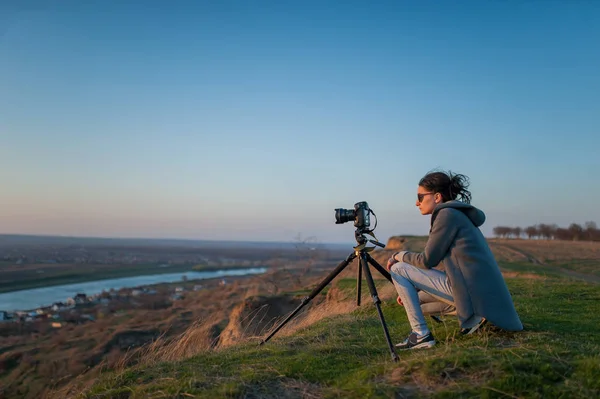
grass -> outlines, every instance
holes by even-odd
[[[552,265],[558,267],[570,270],[577,272],[597,276],[595,277],[600,277],[600,260],[594,259],[583,259],[581,260],[574,260],[567,262],[562,261],[556,262],[552,262]]]
[[[457,335],[458,325],[455,318],[449,317],[444,323],[430,325],[438,343],[433,349],[399,352],[400,362],[392,361],[375,308],[369,300],[352,312],[322,320],[289,336],[277,335],[263,346],[258,346],[258,339],[241,345],[203,352],[193,357],[174,362],[143,364],[123,370],[104,373],[91,388],[78,396],[89,399],[112,398],[215,398],[277,398],[286,397],[325,398],[391,398],[414,397],[456,398],[587,398],[600,396],[600,335],[597,330],[600,319],[600,286],[548,275],[537,279],[523,278],[506,279],[526,330],[518,333],[497,332],[487,329],[474,336],[465,337]],[[410,331],[404,311],[391,299],[381,305],[394,342],[400,341]],[[340,279],[335,285],[349,291],[355,288],[356,279]]]

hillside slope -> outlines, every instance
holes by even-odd
[[[596,333],[600,320],[600,286],[594,282],[600,245],[586,243],[528,242],[524,240],[490,240],[493,251],[505,271],[508,285],[525,328],[525,332],[509,333],[487,329],[475,336],[459,336],[456,319],[448,316],[442,324],[429,323],[438,343],[433,349],[400,353],[400,362],[391,361],[381,325],[365,284],[362,288],[362,306],[356,307],[356,282],[352,265],[331,283],[314,302],[263,346],[257,346],[260,340],[318,281],[303,292],[282,293],[269,297],[254,296],[248,303],[235,309],[238,322],[225,327],[235,338],[236,345],[220,345],[180,354],[169,359],[153,355],[166,352],[159,345],[149,348],[137,365],[109,370],[90,386],[73,384],[56,393],[56,397],[106,398],[193,397],[271,398],[382,397],[554,397],[587,398],[600,396],[600,336]],[[378,290],[383,301],[382,309],[394,343],[405,337],[409,328],[403,308],[395,304],[393,286],[374,273]],[[423,247],[426,239],[415,237],[403,241],[403,248],[417,250]],[[277,303],[280,311],[260,316],[258,310],[270,303]],[[393,250],[376,250],[372,256],[383,264]],[[569,271],[590,277],[585,282],[564,272]],[[203,326],[196,326],[182,337],[179,344],[191,335]],[[253,317],[260,320],[259,324],[246,322]]]

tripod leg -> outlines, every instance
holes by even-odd
[[[399,360],[398,356],[395,351],[389,333],[380,305],[381,301],[376,290],[374,282],[368,266],[368,258],[366,253],[362,252],[360,260],[363,271],[367,281],[368,286],[379,316],[384,332],[385,337],[393,359],[395,361]]]
[[[362,272],[362,267],[359,263],[359,265],[357,269],[357,303],[356,301],[357,306],[360,306],[361,302],[361,292]]]
[[[264,339],[260,342],[260,346],[266,342],[274,335],[308,303],[322,290],[350,263],[357,257],[357,253],[353,252],[332,271],[309,295],[303,298],[301,304],[282,322]]]
[[[370,264],[384,276],[388,281],[393,282],[390,273],[374,259],[367,253],[365,253],[366,258],[369,263]]]

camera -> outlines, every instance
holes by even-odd
[[[363,201],[364,202],[359,202],[354,205],[354,209],[347,209],[339,208],[335,209],[336,224],[342,224],[354,220],[354,226],[360,229],[367,229],[370,225],[370,219],[369,214],[372,213],[371,209],[369,208],[368,203]]]

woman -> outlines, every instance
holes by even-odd
[[[486,221],[484,213],[470,204],[471,194],[468,190],[468,179],[465,175],[440,172],[431,172],[421,179],[418,188],[416,205],[423,215],[431,215],[431,226],[428,240],[423,253],[403,251],[396,253],[388,260],[387,267],[390,272],[401,302],[405,308],[412,331],[405,341],[396,345],[399,349],[411,349],[431,347],[436,343],[428,328],[420,305],[419,290],[450,306],[455,306],[462,334],[472,334],[488,321],[498,327],[510,331],[519,331],[523,328],[500,270],[484,236],[478,228]]]

